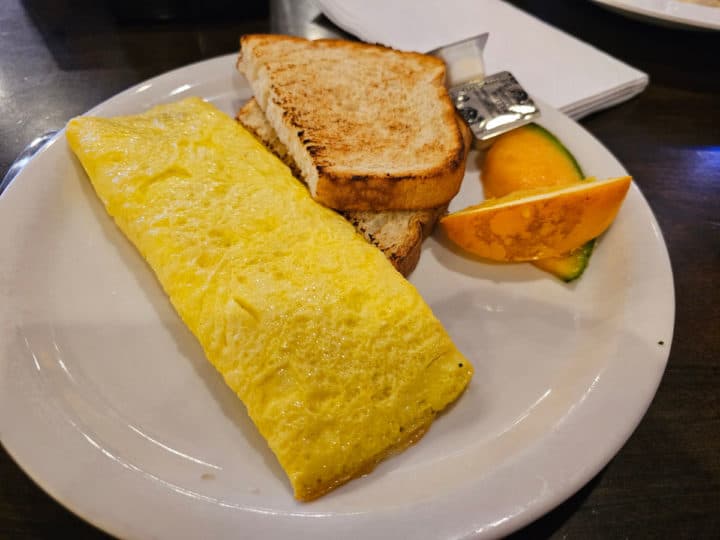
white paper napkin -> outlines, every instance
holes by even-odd
[[[398,49],[425,52],[488,31],[490,36],[485,52],[486,73],[490,74],[506,70],[512,72],[528,92],[572,117],[577,118],[624,101],[640,93],[649,84],[646,74],[500,0],[317,0],[320,9],[336,25],[366,42],[381,43]]]

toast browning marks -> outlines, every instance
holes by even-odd
[[[76,118],[67,125],[67,138],[108,212],[148,262],[185,323],[197,337],[207,357],[246,406],[246,410],[287,473],[297,498],[308,501],[373,468],[382,458],[419,440],[439,412],[462,393],[472,376],[472,369],[415,288],[394,270],[380,252],[361,239],[344,219],[314,201],[286,167],[236,122],[201,99],[191,98],[134,116],[114,118]]]
[[[422,210],[354,211],[340,212],[344,217],[353,224],[366,240],[380,249],[400,273],[406,276],[415,268],[420,257],[422,242],[432,231],[439,217],[445,213],[447,205],[434,208]],[[238,111],[237,118],[240,123],[251,132],[277,156],[287,164],[296,176],[302,178],[300,171],[284,145],[278,138],[255,99],[251,99]],[[462,127],[467,128],[463,122]]]
[[[381,212],[365,211],[350,211],[341,213],[365,238],[369,242],[379,248],[401,274],[408,277],[419,261],[423,241],[430,235],[440,217],[445,214],[448,205],[444,206],[425,210],[394,210]]]
[[[242,36],[238,69],[246,76],[269,123],[294,160],[315,199],[327,206],[340,210],[426,209],[445,205],[457,192],[464,173],[465,153],[461,130],[455,118],[455,110],[444,85],[445,65],[441,60],[427,55],[397,51],[384,47],[340,40],[308,40],[287,36],[257,34]]]

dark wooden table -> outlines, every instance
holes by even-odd
[[[675,333],[666,374],[655,399],[642,423],[621,451],[595,479],[555,510],[516,534],[513,538],[685,538],[689,539],[720,538],[720,184],[720,34],[663,28],[629,20],[582,0],[518,0],[513,3],[552,24],[649,73],[651,82],[647,90],[635,99],[582,120],[581,124],[603,142],[631,172],[657,216],[670,252],[674,271],[677,307]],[[318,13],[310,2],[277,1],[271,4],[206,0],[190,7],[188,2],[5,0],[0,5],[0,172],[4,172],[26,143],[45,131],[62,127],[67,120],[127,87],[169,69],[236,50],[238,35],[247,32],[272,30],[318,37],[334,33],[327,20],[313,18]],[[0,448],[0,538],[102,538],[107,536],[73,515],[41,491]]]

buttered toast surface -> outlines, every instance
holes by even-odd
[[[287,474],[297,499],[310,500],[369,470],[382,458],[415,442],[427,430],[437,413],[460,395],[470,380],[472,369],[415,289],[393,268],[380,251],[363,240],[346,220],[312,200],[306,188],[290,175],[289,170],[231,118],[199,99],[191,98],[138,115],[113,119],[77,118],[68,125],[67,138],[109,214],[150,265],[180,316],[201,343],[206,355],[241,401]]]

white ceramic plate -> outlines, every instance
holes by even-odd
[[[668,26],[674,26],[687,28],[720,30],[720,7],[713,7],[677,0],[592,0],[596,3],[630,17]]]
[[[638,189],[633,186],[614,225],[598,245],[588,271],[578,283],[568,286],[526,264],[506,266],[479,263],[454,252],[437,236],[428,240],[412,280],[477,370],[468,390],[416,446],[380,465],[375,471],[310,504],[295,503],[287,480],[238,401],[203,356],[200,347],[176,315],[147,266],[106,215],[61,133],[22,173],[0,198],[0,431],[6,449],[38,484],[68,508],[105,530],[124,538],[217,538],[234,537],[291,538],[432,538],[487,537],[508,533],[551,509],[576,491],[612,458],[644,415],[664,371],[673,331],[674,301],[670,264],[657,223]],[[251,93],[235,70],[233,54],[177,70],[126,91],[90,111],[98,116],[131,113],[188,95],[201,95],[231,114]],[[606,178],[626,171],[595,139],[566,117],[545,107],[542,123],[566,142],[587,173]],[[461,193],[451,205],[457,209],[480,199],[479,171],[471,162]]]

